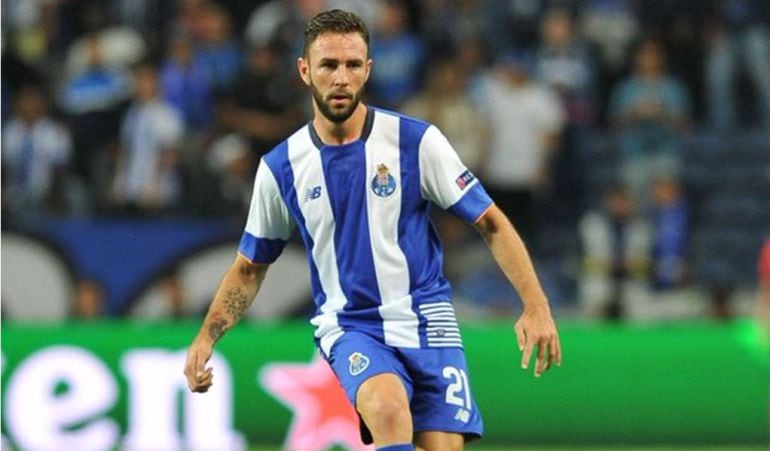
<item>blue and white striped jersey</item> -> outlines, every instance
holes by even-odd
[[[332,345],[346,330],[361,330],[392,346],[412,348],[439,346],[463,346],[451,302],[451,288],[442,271],[443,255],[439,239],[429,220],[429,206],[431,202],[472,223],[491,206],[492,201],[481,185],[462,163],[449,143],[437,128],[425,122],[368,106],[367,118],[361,138],[345,145],[330,146],[323,144],[311,124],[300,129],[264,157],[257,172],[251,207],[239,251],[253,262],[271,263],[278,257],[296,224],[308,252],[312,291],[318,314],[311,320],[322,350],[328,355]]]

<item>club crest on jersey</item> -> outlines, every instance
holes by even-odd
[[[358,375],[368,368],[370,362],[369,358],[359,352],[355,352],[350,355],[348,359],[350,363],[349,367],[349,371],[351,375],[356,376]]]
[[[389,168],[384,164],[379,164],[377,167],[377,173],[372,180],[371,184],[371,188],[375,195],[382,198],[388,197],[394,193],[396,189],[396,180],[389,172]]]

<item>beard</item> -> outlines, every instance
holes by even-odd
[[[338,124],[345,122],[354,112],[360,102],[363,88],[352,94],[345,92],[332,92],[325,97],[320,93],[312,81],[310,84],[314,101],[322,115],[332,122]],[[344,95],[350,100],[350,104],[346,107],[340,108],[333,108],[330,103],[335,95]]]

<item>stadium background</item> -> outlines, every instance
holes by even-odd
[[[326,429],[296,427],[320,394],[293,405],[285,396],[292,391],[272,380],[320,380],[306,319],[312,313],[304,254],[296,241],[286,249],[245,321],[220,344],[217,393],[203,399],[184,396],[180,360],[235,249],[245,217],[253,174],[260,155],[309,118],[309,103],[293,69],[304,21],[322,8],[340,6],[359,12],[371,27],[374,75],[365,96],[372,104],[425,117],[442,127],[470,168],[491,188],[524,234],[562,330],[565,364],[539,381],[519,371],[511,324],[519,306],[472,229],[437,211],[435,221],[446,247],[446,270],[453,283],[477,398],[486,416],[488,435],[478,448],[588,447],[766,447],[768,439],[768,317],[761,304],[760,248],[770,232],[770,8],[763,1],[607,0],[565,1],[505,0],[412,1],[3,0],[2,13],[2,448],[41,449],[212,449],[249,447],[323,449],[336,441],[353,449],[346,413],[323,407]],[[519,161],[538,161],[531,174],[499,172]]]

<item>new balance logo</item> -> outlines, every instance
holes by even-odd
[[[454,419],[460,421],[467,424],[470,419],[470,413],[467,409],[459,408],[454,417]]]
[[[321,196],[321,186],[317,186],[306,190],[304,197],[303,202],[307,202],[318,198]]]

